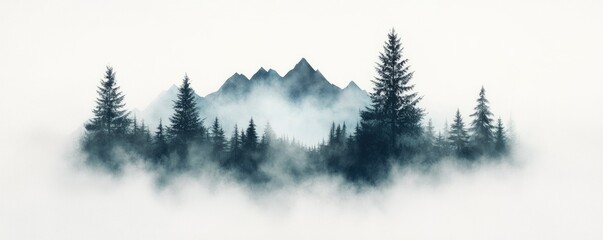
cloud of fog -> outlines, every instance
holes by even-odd
[[[469,170],[457,167],[451,162],[445,162],[433,173],[419,173],[415,171],[397,171],[391,185],[359,192],[334,178],[316,178],[291,188],[284,188],[268,192],[244,187],[225,178],[216,178],[208,173],[197,176],[184,175],[173,180],[168,188],[156,188],[153,176],[142,169],[130,166],[122,176],[112,176],[77,164],[81,159],[72,149],[74,136],[38,135],[24,137],[27,141],[3,152],[3,158],[15,161],[2,161],[2,196],[0,200],[0,237],[10,239],[125,239],[140,238],[161,239],[170,238],[193,239],[205,238],[240,239],[276,238],[281,239],[336,238],[359,239],[373,238],[388,239],[410,238],[429,239],[597,239],[603,235],[600,203],[603,199],[599,186],[603,178],[600,172],[602,166],[600,153],[590,146],[582,152],[569,154],[562,150],[548,149],[543,150],[538,142],[523,142],[513,157],[513,162],[491,163]],[[27,151],[33,147],[40,151]]]

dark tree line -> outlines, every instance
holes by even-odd
[[[494,157],[503,156],[509,152],[508,138],[500,117],[495,123],[483,86],[480,91],[470,125],[466,125],[458,109],[451,124],[436,134],[430,118],[424,127],[425,110],[417,106],[421,99],[411,82],[413,74],[409,69],[408,60],[403,57],[401,42],[394,30],[389,33],[377,64],[373,90],[370,95],[371,105],[360,113],[361,120],[351,129],[344,123],[340,124],[332,123],[327,141],[312,147],[305,146],[287,138],[277,137],[268,122],[264,128],[264,132],[260,135],[252,118],[244,129],[234,125],[231,136],[227,137],[218,117],[214,119],[208,128],[195,103],[195,94],[190,85],[190,79],[185,74],[173,105],[174,112],[167,125],[161,120],[153,134],[144,122],[130,117],[123,102],[124,96],[115,82],[115,73],[112,68],[108,67],[99,87],[94,116],[85,126],[86,132],[82,141],[82,148],[88,155],[89,162],[117,171],[126,163],[128,154],[136,154],[154,169],[161,169],[167,172],[177,172],[200,168],[211,163],[241,179],[253,182],[271,181],[271,171],[278,170],[294,179],[298,179],[318,174],[337,174],[354,183],[375,184],[387,179],[392,167],[416,165],[429,166],[447,157],[461,161],[471,162],[483,156]]]

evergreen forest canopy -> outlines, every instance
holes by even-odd
[[[443,159],[451,159],[463,164],[471,165],[481,159],[498,159],[510,153],[509,139],[500,117],[496,122],[490,108],[484,87],[480,90],[470,123],[466,125],[459,110],[455,114],[452,124],[436,134],[430,119],[424,126],[425,110],[418,106],[421,98],[415,90],[407,59],[402,56],[403,49],[396,33],[393,29],[388,35],[377,64],[373,90],[370,94],[371,104],[359,112],[361,121],[353,126],[343,123],[332,123],[327,139],[314,146],[307,146],[286,137],[278,137],[267,122],[262,134],[257,131],[256,124],[251,115],[247,126],[232,126],[232,134],[227,137],[218,117],[206,123],[195,103],[195,92],[191,87],[189,77],[185,75],[173,103],[173,114],[166,122],[161,118],[157,128],[151,131],[142,119],[138,120],[125,110],[124,95],[117,84],[114,69],[108,66],[97,92],[96,106],[93,110],[94,117],[85,124],[85,133],[81,140],[81,148],[87,157],[86,163],[114,172],[120,172],[126,164],[142,162],[148,170],[157,172],[164,176],[198,172],[210,167],[216,168],[242,182],[254,184],[281,183],[285,181],[297,182],[312,177],[325,175],[340,176],[348,183],[363,185],[377,185],[389,179],[394,167],[417,167],[428,169]]]

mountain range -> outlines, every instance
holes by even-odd
[[[202,117],[206,119],[205,123],[207,127],[215,117],[219,118],[227,132],[236,124],[239,124],[239,130],[252,116],[260,126],[269,121],[277,133],[280,125],[287,126],[290,131],[291,125],[299,122],[300,126],[305,125],[306,131],[322,131],[330,126],[332,122],[344,122],[355,125],[358,120],[358,113],[370,103],[369,95],[352,81],[346,87],[342,89],[328,81],[319,70],[315,70],[303,57],[294,67],[283,76],[272,69],[266,70],[262,67],[249,78],[242,74],[236,73],[227,79],[218,90],[204,97],[196,95],[196,101]],[[156,126],[161,118],[166,125],[173,111],[172,106],[178,92],[178,87],[174,85],[167,90],[160,94],[145,110],[133,112],[137,117],[145,119],[145,122],[151,126]],[[287,133],[297,137],[294,132],[287,131]],[[289,119],[295,117],[300,119]]]

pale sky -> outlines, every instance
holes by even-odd
[[[107,64],[116,68],[118,82],[125,94],[128,108],[145,108],[155,96],[173,84],[179,84],[183,75],[188,74],[196,91],[202,96],[217,90],[224,80],[236,72],[250,76],[260,67],[273,68],[283,75],[303,56],[333,83],[343,88],[351,79],[365,90],[371,90],[375,63],[389,30],[394,27],[402,38],[405,57],[409,58],[417,89],[424,98],[422,104],[439,123],[453,114],[457,107],[467,114],[471,110],[480,87],[485,85],[494,111],[507,120],[512,114],[512,106],[524,102],[513,97],[521,93],[520,83],[563,90],[569,81],[587,81],[594,84],[602,50],[603,2],[599,1],[282,1],[171,1],[167,4],[156,1],[4,1],[0,2],[0,80],[3,104],[33,91],[47,103],[65,109],[74,110],[72,125],[90,117],[96,88]],[[46,108],[40,113],[51,114],[53,110]]]

